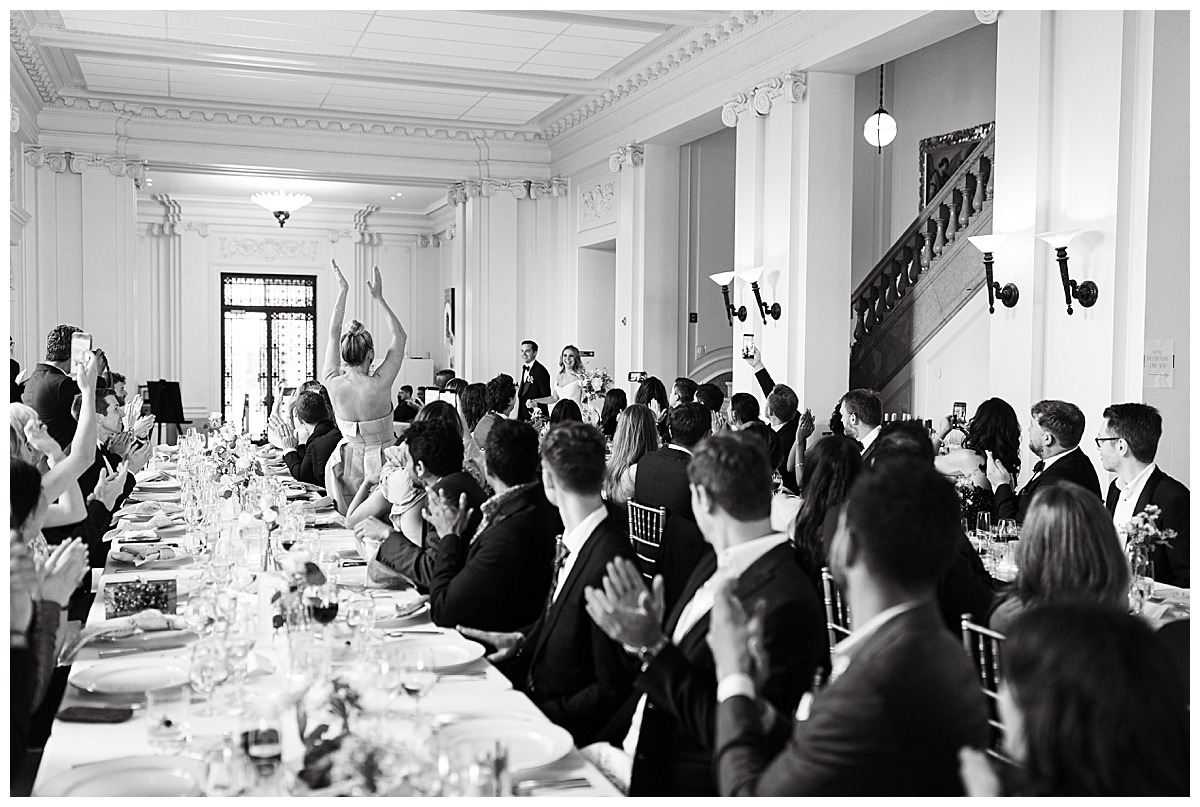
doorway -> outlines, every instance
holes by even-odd
[[[616,239],[580,247],[578,251],[578,345],[581,351],[593,351],[595,356],[584,358],[584,364],[590,370],[606,368],[616,384],[615,355]]]

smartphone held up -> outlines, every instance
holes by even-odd
[[[71,353],[71,367],[72,375],[78,379],[82,374],[89,360],[92,349],[93,338],[91,334],[80,331],[72,334]]]

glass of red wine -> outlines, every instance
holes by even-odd
[[[321,585],[308,586],[305,590],[304,599],[307,616],[322,627],[331,623],[336,618],[338,611],[337,585],[329,582]]]

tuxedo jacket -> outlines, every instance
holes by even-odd
[[[298,481],[315,484],[324,487],[326,466],[329,458],[340,441],[342,436],[333,420],[325,420],[316,424],[312,434],[306,443],[286,453],[283,458],[293,477]]]
[[[1098,498],[1102,495],[1099,480],[1092,462],[1077,446],[1063,455],[1040,474],[1029,480],[1019,493],[1014,493],[1011,485],[1001,485],[994,491],[995,501],[993,515],[994,519],[1016,519],[1019,523],[1023,523],[1026,511],[1033,496],[1040,486],[1063,481],[1073,482],[1093,492]]]
[[[813,699],[808,719],[792,721],[791,735],[781,753],[774,755],[759,725],[757,704],[739,695],[720,704],[717,720],[716,759],[721,796],[875,795],[880,796],[938,796],[963,795],[957,751],[964,746],[984,748],[988,739],[987,707],[977,675],[959,640],[946,630],[934,602],[928,602],[891,619],[857,649],[847,669]]]
[[[519,382],[518,395],[518,419],[522,421],[530,421],[530,414],[525,404],[528,399],[549,397],[551,393],[550,375],[547,369],[535,359],[532,363],[529,371],[526,375],[519,369],[518,374],[518,379],[524,374],[525,378]],[[543,417],[547,417],[547,406],[539,404]]]
[[[45,426],[49,435],[59,443],[63,450],[67,450],[75,434],[77,422],[70,412],[74,398],[80,391],[75,381],[57,367],[39,362],[26,382],[21,401],[34,409]]]
[[[552,575],[557,535],[562,534],[562,523],[557,509],[547,499],[539,482],[505,503],[473,539],[449,533],[441,539],[430,582],[431,619],[437,626],[448,627],[461,625],[489,631],[517,631],[537,620],[546,602]]]
[[[1157,523],[1160,529],[1173,529],[1177,534],[1168,547],[1156,546],[1150,560],[1154,562],[1154,576],[1156,581],[1184,588],[1190,588],[1190,492],[1185,486],[1156,467],[1149,477],[1134,507],[1134,514],[1140,513],[1149,503],[1158,506],[1161,510]],[[1114,513],[1120,493],[1114,480],[1109,486],[1106,505],[1110,515]]]
[[[584,591],[588,586],[602,590],[607,564],[617,557],[632,559],[633,551],[628,537],[623,509],[609,505],[607,517],[598,525],[582,547],[558,595],[533,626],[525,630],[526,642],[522,652],[502,669],[554,723],[570,731],[577,747],[583,747],[593,742],[631,692],[633,675],[621,646],[607,637],[587,614]]]
[[[648,697],[633,764],[630,795],[717,796],[713,760],[717,683],[714,662],[706,640],[711,613],[702,617],[677,644],[668,644],[635,680],[635,691],[603,736],[619,745],[627,732],[636,703],[644,692]],[[766,602],[765,623],[766,648],[770,669],[764,696],[784,715],[792,714],[804,691],[809,688],[816,667],[829,665],[824,613],[816,592],[796,563],[790,545],[783,543],[771,549],[741,575],[733,592],[749,614],[760,600]],[[691,597],[716,570],[715,555],[697,568],[680,600],[669,613],[664,629],[670,637]]]
[[[428,593],[436,561],[440,540],[432,527],[423,520],[423,542],[419,547],[398,531],[392,530],[379,549],[376,558],[381,565],[413,582],[421,593]],[[468,507],[476,511],[462,536],[469,544],[481,520],[480,507],[488,497],[469,473],[459,471],[441,478],[431,489],[435,493],[445,492],[457,506],[462,494],[467,494]]]

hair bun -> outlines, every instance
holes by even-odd
[[[352,319],[346,327],[344,336],[354,336],[364,331],[365,329],[364,325],[356,319]]]

